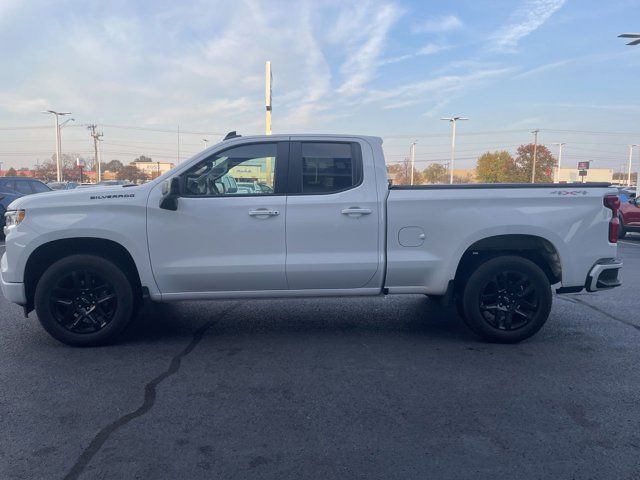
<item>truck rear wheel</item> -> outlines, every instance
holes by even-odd
[[[617,239],[624,239],[627,233],[622,216],[620,214],[619,217],[619,223]]]
[[[548,318],[552,302],[551,284],[544,272],[533,261],[517,256],[500,256],[489,260],[479,266],[468,279],[463,295],[464,320],[471,330],[486,340],[501,343],[515,343],[530,337],[540,330]]]
[[[134,297],[131,283],[121,269],[112,262],[102,257],[90,255],[72,255],[57,261],[46,270],[37,285],[35,293],[35,308],[40,322],[47,332],[62,343],[75,346],[92,346],[110,343],[121,333],[131,320],[134,312]]]

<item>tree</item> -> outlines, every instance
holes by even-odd
[[[479,183],[506,183],[518,181],[518,174],[515,162],[510,153],[506,151],[497,151],[492,153],[486,152],[478,159],[476,167],[476,178]]]
[[[68,181],[80,181],[80,173],[79,169],[76,165],[76,160],[80,156],[77,154],[63,154],[61,158],[62,161],[61,170],[63,180]],[[54,154],[51,159],[39,164],[36,168],[36,177],[45,182],[57,181],[57,172],[56,155]]]
[[[123,167],[117,174],[117,179],[130,181],[134,183],[138,183],[143,182],[147,180],[146,174],[137,168],[134,164],[132,164]]]
[[[102,170],[104,171],[108,171],[117,173],[117,172],[121,171],[124,166],[122,162],[118,160],[110,160],[112,161],[106,163],[102,163]]]
[[[394,185],[407,185],[411,184],[411,167],[409,159],[405,159],[402,163],[388,166],[387,168],[388,174],[392,177]],[[413,184],[423,184],[422,174],[414,168],[413,177]]]
[[[151,157],[147,157],[143,155],[140,155],[139,157],[134,160],[134,162],[152,162],[152,158]]]
[[[557,160],[553,156],[548,148],[543,145],[537,145],[535,177],[534,182],[537,183],[552,182],[554,169],[557,164]],[[531,180],[533,166],[534,144],[521,145],[517,150],[515,161],[517,173],[517,181],[524,183],[532,181]]]
[[[54,160],[50,160],[45,162],[38,165],[35,170],[36,172],[36,177],[45,182],[56,181],[57,179],[57,169]]]
[[[17,175],[15,168],[11,167],[7,170],[5,176],[9,177],[13,177]]]
[[[437,184],[440,183],[447,183],[449,179],[448,170],[446,166],[438,163],[434,163],[427,167],[422,173],[425,183]]]

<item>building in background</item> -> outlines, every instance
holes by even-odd
[[[454,177],[454,181],[457,180],[462,183],[477,183],[476,176],[476,168],[458,169],[454,168],[453,173]]]
[[[174,163],[166,162],[161,162],[150,160],[134,160],[130,165],[137,167],[141,171],[146,174],[150,178],[155,178],[165,173],[170,170],[174,167]]]
[[[587,170],[587,174],[584,178],[584,182],[613,182],[613,169],[599,168],[591,168]],[[560,168],[558,172],[558,182],[565,183],[582,182],[583,178],[579,174],[579,170],[576,168]]]
[[[35,178],[37,176],[37,172],[35,170],[23,169],[18,169],[20,170],[15,170],[15,176],[22,176],[31,178]],[[7,174],[12,173],[9,169],[5,169],[7,170],[0,170],[0,177],[5,176],[7,176]]]

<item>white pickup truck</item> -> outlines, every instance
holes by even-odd
[[[6,213],[6,251],[1,261],[2,290],[6,298],[24,307],[26,316],[34,308],[42,325],[54,338],[71,345],[95,345],[112,341],[129,323],[144,298],[160,301],[242,298],[424,294],[456,307],[473,332],[490,341],[517,342],[533,335],[542,327],[550,313],[553,286],[558,293],[601,290],[618,286],[621,263],[617,258],[617,191],[604,184],[559,184],[390,186],[380,138],[361,136],[289,135],[241,137],[232,132],[227,138],[145,185],[72,190],[28,196],[14,201]]]

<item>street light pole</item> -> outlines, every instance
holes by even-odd
[[[60,133],[59,116],[71,115],[71,112],[59,112],[51,110],[48,110],[41,113],[46,114],[50,114],[54,115],[55,119],[55,128],[56,150],[56,158],[57,180],[58,182],[62,181],[61,153],[61,142]]]
[[[100,133],[97,136],[96,142],[97,150],[97,178],[98,182],[102,182],[101,150],[100,144],[102,140],[103,135],[104,134]]]
[[[414,183],[414,177],[415,155],[415,146],[417,142],[417,140],[416,140],[411,144],[410,149],[410,166],[411,170],[410,177],[410,184],[413,185]]]
[[[630,143],[629,148],[628,173],[627,184],[628,187],[632,186],[631,185],[631,171],[632,167],[633,147],[634,147],[640,146],[637,144],[631,144]]]
[[[441,120],[450,122],[452,126],[451,149],[451,156],[449,169],[450,171],[450,184],[453,184],[453,175],[455,156],[456,127],[457,120],[468,120],[468,118],[458,116],[454,116],[456,117],[442,118]]]
[[[206,149],[208,144],[208,139],[204,138],[203,139],[204,149]]]
[[[539,129],[537,129],[530,132],[534,134],[534,149],[532,167],[532,174],[531,183],[535,183],[535,174],[537,158],[537,153],[538,137]]]
[[[567,144],[566,143],[556,142],[557,143],[553,143],[553,145],[558,145],[559,148],[558,153],[558,163],[555,178],[553,182],[558,183],[560,179],[560,170],[561,166],[562,154],[563,146]]]
[[[267,61],[265,64],[265,125],[265,131],[266,135],[271,135],[272,131],[272,79],[271,62]]]

